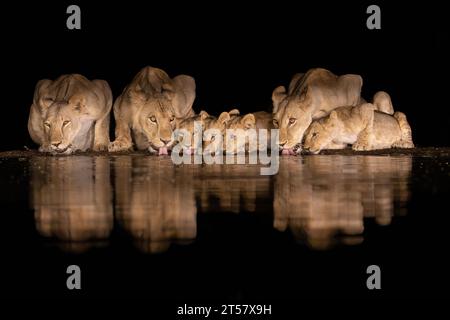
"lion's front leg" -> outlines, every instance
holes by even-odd
[[[130,125],[128,120],[129,118],[125,114],[121,114],[121,107],[126,109],[131,107],[128,105],[121,105],[121,100],[119,97],[113,108],[114,112],[114,116],[116,121],[115,136],[115,140],[109,144],[108,149],[111,152],[115,152],[132,150],[133,146],[131,134],[131,130]]]
[[[372,148],[370,141],[371,139],[371,133],[368,132],[368,130],[363,130],[358,137],[357,141],[352,145],[352,149],[356,151],[364,151],[371,150]]]
[[[108,113],[105,117],[97,121],[96,120],[94,131],[94,143],[93,150],[96,151],[107,151],[110,141],[109,136],[110,114]]]
[[[352,145],[352,149],[356,151],[363,151],[372,150],[373,125],[374,119],[374,112],[373,108],[368,105],[364,105],[360,107],[361,109],[361,116],[362,120],[365,125],[365,127],[359,134],[356,142]]]
[[[342,143],[331,142],[324,148],[322,149],[326,149],[333,150],[345,149],[347,145],[348,144]]]
[[[108,149],[110,152],[114,152],[127,151],[132,149],[133,147],[131,133],[131,131],[128,125],[129,124],[117,122],[119,123],[115,124],[117,125],[116,130],[116,138],[113,142],[109,143]]]

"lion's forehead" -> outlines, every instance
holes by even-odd
[[[149,101],[143,106],[143,110],[145,110],[148,112],[152,112],[159,116],[169,116],[173,114],[174,112],[172,105],[172,104],[164,99],[153,99]]]

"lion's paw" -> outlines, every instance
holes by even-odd
[[[49,146],[43,146],[43,145],[39,147],[38,151],[40,152],[47,153],[52,151]]]
[[[130,143],[121,141],[119,140],[117,140],[110,143],[109,142],[108,151],[111,152],[116,152],[127,151],[132,149],[132,145]]]
[[[367,143],[363,143],[357,142],[352,145],[352,150],[357,151],[365,151],[370,150],[369,145]]]
[[[395,142],[392,146],[394,148],[403,148],[407,149],[410,148],[414,148],[414,144],[412,142],[404,141],[397,141],[399,142]]]
[[[97,143],[99,144],[94,144],[93,151],[100,152],[104,151],[108,151],[109,149],[109,145],[106,143]]]

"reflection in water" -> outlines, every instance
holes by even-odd
[[[255,212],[257,199],[271,197],[270,191],[271,181],[267,176],[260,176],[260,166],[250,165],[234,165],[210,165],[194,168],[196,194],[199,201],[199,206],[202,212],[210,212],[215,211],[239,213],[244,211],[251,212]]]
[[[295,158],[284,158],[280,164],[280,170],[275,180],[274,193],[274,227],[278,230],[283,231],[289,228],[298,240],[305,239],[312,248],[319,249],[327,248],[337,240],[348,244],[359,243],[362,239],[361,235],[364,229],[364,218],[374,217],[376,222],[381,225],[386,225],[390,223],[394,212],[394,203],[398,203],[401,208],[409,198],[408,181],[412,166],[412,161],[410,157],[346,156],[311,156],[303,158],[301,162]]]
[[[409,197],[408,184],[412,161],[410,157],[342,156],[321,155],[301,157],[285,157],[281,159],[279,173],[273,177],[259,175],[260,167],[256,165],[192,165],[174,166],[169,158],[142,156],[91,157],[85,156],[63,157],[39,157],[31,159],[31,192],[37,230],[42,236],[57,240],[66,250],[79,251],[106,241],[111,235],[114,224],[113,199],[118,237],[122,235],[121,230],[126,232],[141,251],[151,253],[166,251],[172,243],[185,243],[194,240],[197,235],[197,207],[201,213],[222,212],[240,212],[273,213],[275,229],[279,231],[290,230],[296,240],[305,241],[314,249],[325,249],[335,243],[352,244],[361,242],[365,218],[373,218],[380,225],[390,224],[393,214],[401,214]],[[114,192],[109,178],[113,174]]]
[[[93,245],[98,245],[108,239],[113,227],[113,213],[111,197],[112,192],[109,174],[109,159],[105,157],[83,157],[38,157],[31,160],[31,202],[34,209],[35,222],[37,230],[42,236],[59,240],[61,246],[70,251],[83,251]]]
[[[196,238],[196,209],[193,188],[193,180],[188,170],[179,170],[167,159],[159,160],[152,157],[117,157],[114,161],[116,196],[116,215],[121,224],[131,235],[140,249],[150,253],[161,252],[167,250],[172,242],[185,242]]]

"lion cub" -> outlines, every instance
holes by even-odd
[[[400,112],[396,112],[392,115],[377,110],[377,107],[370,103],[366,103],[355,107],[351,106],[341,107],[334,110],[327,116],[318,120],[314,121],[308,129],[305,136],[304,148],[310,152],[316,154],[325,149],[344,149],[348,144],[352,145],[352,150],[372,150],[390,148],[413,148],[414,146],[412,139],[411,129],[405,115]]]
[[[218,117],[210,116],[207,112],[202,110],[198,115],[179,121],[177,127],[176,141],[180,144],[184,153],[189,154],[197,154],[201,152],[199,147],[206,148],[212,152],[219,152],[223,144],[223,135],[224,137],[227,122],[230,120],[230,116],[228,112],[222,112]],[[195,126],[196,122],[199,126]]]
[[[89,149],[96,151],[106,151],[109,143],[109,132],[110,112],[112,105],[112,92],[106,81],[100,80],[90,80],[79,74],[61,75],[54,81],[45,79],[38,82],[36,86],[28,120],[28,131],[33,141],[41,146],[38,151],[56,154],[69,154],[75,151],[85,151]]]
[[[270,148],[270,137],[271,133],[270,130],[274,128],[273,123],[272,116],[270,113],[262,111],[241,115],[239,109],[234,109],[229,112],[230,116],[230,121],[227,122],[227,129],[225,137],[225,144],[224,144],[226,153],[235,154],[244,151],[248,152],[251,151],[261,150],[264,148]],[[267,145],[260,144],[258,139],[260,134],[259,129],[267,129]]]

